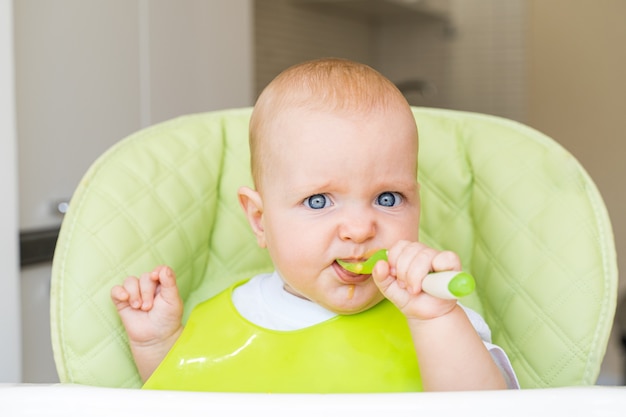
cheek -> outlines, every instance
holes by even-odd
[[[418,241],[419,233],[419,214],[413,215],[407,215],[405,219],[395,224],[393,228],[396,239],[408,240],[413,241]]]
[[[311,239],[312,232],[310,228],[303,227],[302,222],[297,222],[291,221],[287,216],[283,216],[267,223],[268,229],[266,230],[267,246],[275,264],[281,264],[285,266],[297,263],[299,259],[305,262],[306,255],[310,253],[315,244]]]

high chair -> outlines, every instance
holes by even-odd
[[[616,256],[611,226],[603,200],[591,179],[575,158],[547,136],[518,123],[492,116],[441,109],[413,108],[420,136],[419,175],[422,199],[420,237],[425,244],[459,253],[465,270],[473,274],[477,282],[476,296],[462,301],[482,313],[491,328],[494,342],[507,352],[523,389],[595,384],[613,323],[617,292]],[[251,185],[248,144],[249,107],[185,116],[144,129],[117,143],[92,165],[75,191],[60,231],[53,263],[51,295],[51,326],[54,357],[61,382],[110,387],[141,387],[141,383],[128,347],[126,335],[110,297],[110,289],[129,275],[137,275],[160,264],[171,265],[176,272],[185,307],[184,321],[194,306],[238,281],[273,268],[266,253],[258,248],[237,201],[236,189],[242,185]]]

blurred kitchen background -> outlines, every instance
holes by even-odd
[[[182,114],[252,105],[258,93],[280,70],[302,60],[324,56],[338,56],[365,62],[383,72],[403,90],[411,104],[481,112],[510,118],[527,124],[553,137],[578,158],[601,190],[612,219],[621,270],[626,270],[626,198],[623,181],[626,177],[626,30],[626,0],[89,0],[0,0],[0,190],[5,200],[0,209],[0,261],[6,270],[0,277],[0,382],[58,382],[50,345],[48,302],[51,252],[64,208],[79,180],[93,160],[115,142],[138,129]],[[622,325],[616,325],[598,383],[609,385],[624,384],[625,368]],[[626,292],[626,280],[621,278],[621,293]]]

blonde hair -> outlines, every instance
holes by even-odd
[[[374,109],[390,109],[411,112],[410,107],[404,96],[392,82],[377,71],[367,65],[344,59],[334,58],[324,58],[301,63],[288,68],[271,81],[258,98],[251,116],[249,131],[252,176],[257,190],[261,185],[261,177],[264,170],[263,166],[269,158],[268,133],[273,120],[283,112],[294,108],[314,111],[341,112],[356,114]]]

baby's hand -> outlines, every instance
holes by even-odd
[[[113,287],[111,291],[111,297],[123,322],[131,344],[136,346],[157,344],[168,339],[179,332],[182,327],[183,304],[178,291],[174,272],[168,266],[158,266],[151,272],[142,274],[139,278],[133,276],[127,277],[123,284]]]
[[[376,264],[373,273],[374,280],[385,297],[395,304],[407,318],[426,320],[439,317],[451,311],[456,304],[456,300],[444,300],[429,295],[422,291],[422,282],[429,272],[448,271],[461,271],[461,262],[455,253],[447,251],[438,251],[418,242],[401,241],[388,249],[388,262],[380,261]]]

